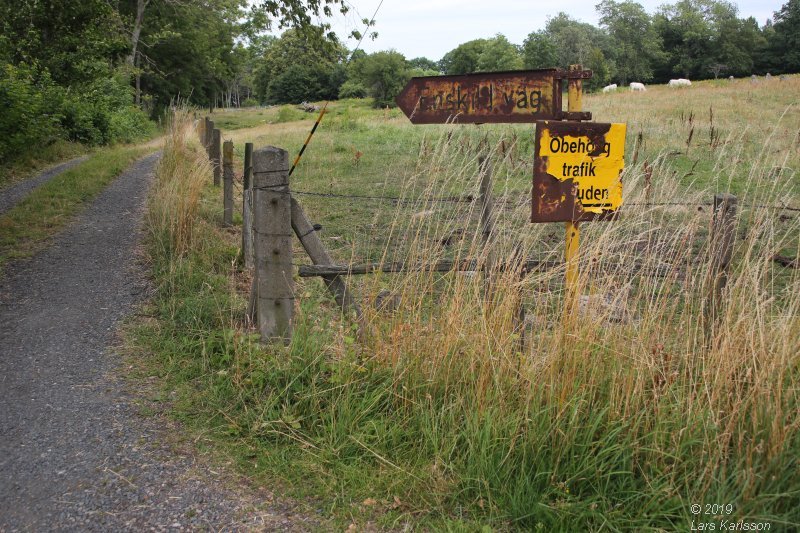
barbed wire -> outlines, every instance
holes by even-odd
[[[293,194],[325,198],[347,199],[367,201],[390,202],[400,205],[417,205],[429,203],[459,203],[470,204],[477,200],[478,196],[472,194],[443,196],[421,196],[413,198],[398,196],[380,195],[382,196],[323,192],[295,189],[288,191],[278,191],[272,186],[254,187],[250,186],[254,190],[268,190],[284,194]],[[644,202],[626,201],[623,205],[650,207],[713,207],[713,202],[707,201],[703,202],[679,201]],[[780,205],[753,203],[739,203],[738,207],[752,209],[767,209],[781,211],[800,212],[800,208],[787,205]],[[530,204],[528,200],[514,202],[514,199],[507,197],[494,197],[493,203],[511,204],[510,209]],[[234,175],[233,183],[238,191],[243,192],[244,174]]]
[[[291,190],[292,194],[331,198],[388,201],[399,203],[417,204],[437,202],[444,203],[471,203],[477,200],[476,195],[433,197],[425,197],[409,198],[394,196],[376,196],[333,193],[327,193],[299,190]],[[632,205],[650,207],[679,206],[686,207],[707,207],[714,206],[713,202],[667,201],[663,202],[626,202],[622,205]],[[800,207],[795,207],[783,205],[757,204],[749,203],[739,203],[738,206],[744,208],[755,208],[781,210],[800,212]],[[507,198],[495,198],[494,203],[510,203],[513,199]],[[530,204],[527,200],[523,202],[517,202],[515,207]]]

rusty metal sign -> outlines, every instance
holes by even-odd
[[[573,222],[610,219],[623,202],[621,173],[624,167],[626,124],[552,122],[545,121],[536,123],[533,184],[532,191],[532,222]]]
[[[411,79],[395,101],[413,124],[474,123],[522,123],[543,120],[591,120],[591,112],[566,112],[562,110],[562,86],[564,80],[591,78],[592,70],[569,71],[557,69],[543,69],[526,71],[491,72],[463,75],[416,77]]]

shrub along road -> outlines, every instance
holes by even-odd
[[[141,394],[126,391],[121,358],[113,348],[115,326],[145,297],[147,285],[143,266],[135,260],[146,193],[158,154],[145,157],[121,174],[69,228],[54,239],[53,245],[27,260],[10,265],[0,283],[0,488],[0,531],[33,530],[68,530],[217,529],[307,529],[315,526],[304,517],[296,515],[285,505],[260,506],[272,497],[263,491],[233,486],[229,477],[211,470],[191,449],[181,452],[161,419],[137,415]]]

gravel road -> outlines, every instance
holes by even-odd
[[[54,166],[36,176],[11,186],[0,191],[0,215],[11,209],[19,202],[27,196],[31,191],[49,181],[59,174],[81,163],[86,160],[89,156],[82,156]]]
[[[190,440],[176,438],[180,430],[161,417],[141,416],[136,405],[142,393],[127,391],[121,376],[126,369],[113,347],[115,326],[147,295],[144,269],[135,259],[145,196],[158,155],[139,160],[104,191],[73,225],[55,238],[53,245],[30,259],[8,266],[0,284],[0,531],[156,531],[179,530],[305,530],[321,528],[320,523],[287,503],[273,500],[270,491],[247,486],[196,453]]]

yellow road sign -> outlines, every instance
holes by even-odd
[[[558,122],[537,122],[532,209],[532,222],[579,221],[606,218],[623,204],[623,192],[621,174],[624,167],[624,154],[626,130],[626,124]]]

